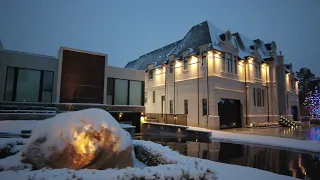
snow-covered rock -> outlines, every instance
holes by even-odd
[[[24,162],[32,164],[35,169],[39,169],[44,167],[59,168],[81,169],[83,168],[94,169],[123,168],[133,166],[132,149],[132,140],[130,134],[121,128],[119,124],[108,112],[101,109],[97,109],[93,108],[84,110],[64,113],[59,114],[52,118],[38,122],[35,128],[33,128],[31,136],[27,143],[23,152]]]

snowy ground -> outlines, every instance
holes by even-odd
[[[211,139],[223,140],[228,141],[247,143],[255,144],[260,145],[265,145],[284,148],[293,149],[311,152],[320,153],[320,142],[318,141],[306,140],[302,140],[285,138],[268,136],[252,135],[243,134],[226,132],[213,130],[209,130],[201,128],[193,127],[189,127],[189,129],[207,132],[211,132]]]
[[[44,169],[33,171],[28,170],[30,169],[4,171],[0,172],[0,178],[6,180],[17,179],[48,180],[59,179],[63,180],[70,179],[102,180],[109,179],[129,179],[134,176],[144,176],[148,179],[155,179],[154,175],[156,174],[161,179],[165,179],[165,176],[172,176],[178,179],[183,169],[190,172],[191,176],[205,170],[205,169],[209,168],[214,170],[219,180],[257,180],[255,179],[264,180],[285,180],[296,179],[291,177],[276,174],[269,172],[251,168],[239,166],[220,163],[207,160],[198,159],[196,158],[183,156],[167,147],[164,147],[158,144],[152,142],[135,140],[133,144],[143,146],[156,154],[160,153],[165,160],[174,164],[170,164],[148,167],[144,167],[142,163],[135,160],[135,168],[129,168],[118,170],[113,169],[101,170],[92,170],[86,169],[75,171],[77,170],[61,169]],[[10,165],[18,168],[30,168],[30,166],[19,163],[20,153],[5,159],[0,159],[0,165],[7,164],[6,169],[10,169]]]
[[[0,121],[0,132],[7,133],[15,133],[17,134],[21,132],[21,130],[32,130],[32,129],[36,124],[39,121],[33,120],[9,120],[7,121]]]
[[[21,132],[21,130],[32,130],[35,126],[37,122],[40,122],[36,120],[3,120],[5,121],[0,121],[0,133],[9,133],[20,134]],[[120,124],[122,128],[133,128],[136,127],[128,124]]]

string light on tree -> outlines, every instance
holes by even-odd
[[[305,105],[306,109],[312,117],[314,119],[319,119],[320,117],[320,92],[318,91],[318,87],[316,87],[314,92],[310,91],[310,92],[306,94],[306,96],[305,100],[303,104]]]

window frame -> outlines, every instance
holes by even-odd
[[[221,64],[221,68],[223,72],[226,72],[226,53],[224,52],[222,53],[221,62],[222,60]]]
[[[253,88],[253,105],[256,106],[257,106],[256,99],[256,88]]]
[[[24,68],[9,66],[7,66],[4,89],[4,101],[7,101],[16,102],[16,95],[18,82],[18,78],[19,70],[27,70],[36,71],[40,72],[40,76],[38,94],[38,98],[36,102],[43,102],[42,99],[43,99],[42,96],[43,92],[51,92],[50,103],[52,103],[52,99],[54,86],[54,81],[55,73],[54,71],[44,70],[35,69],[29,68]],[[12,68],[14,72],[13,83],[13,87],[11,100],[6,100],[6,94],[8,77],[8,69],[9,69]],[[51,90],[44,90],[43,87],[44,76],[44,72],[48,72],[53,74],[51,81]]]
[[[110,105],[115,105],[115,81],[118,80],[127,80],[128,82],[128,88],[127,93],[128,97],[127,104],[125,105],[132,106],[138,106],[140,105],[130,105],[130,83],[131,81],[135,81],[137,80],[124,79],[120,78],[116,78],[108,77],[107,82],[108,84],[109,80],[113,85],[112,89],[108,89],[108,85],[107,88],[107,93],[106,91],[107,97],[112,95],[112,101],[111,99],[112,104],[107,104]],[[136,82],[141,82],[142,86],[141,93],[141,102],[140,106],[142,106],[146,103],[146,99],[145,95],[147,95],[147,92],[145,92],[145,82],[143,81],[138,81]],[[110,90],[111,92],[108,91]],[[108,103],[108,100],[107,101]]]
[[[237,56],[232,56],[234,57],[233,61],[234,65],[233,63],[234,67],[233,65],[234,69],[234,71],[233,72],[236,76],[238,72],[237,67],[238,69]]]
[[[184,102],[184,114],[188,115],[188,99],[185,99]]]
[[[172,114],[173,114],[173,100],[170,100],[169,103],[169,113]]]
[[[153,75],[154,77],[153,72],[153,70],[149,70],[148,74],[149,72],[149,80],[153,80]]]
[[[203,98],[202,101],[202,116],[207,116],[208,114],[208,103],[206,98]]]
[[[232,54],[230,53],[226,53],[226,57],[227,67],[227,72],[229,73],[233,73],[232,69],[233,65]]]
[[[255,71],[254,75],[255,73],[254,77],[257,79],[261,79],[261,63],[257,61],[254,61],[254,71]]]
[[[189,66],[188,68],[189,62],[189,57],[184,57],[183,64],[183,66],[184,70],[188,70]]]
[[[201,65],[203,66],[207,66],[207,62],[208,64],[207,59],[207,53],[208,52],[204,51],[202,53],[202,58]]]
[[[262,103],[262,107],[265,107],[265,91],[263,88],[261,91]]]
[[[170,67],[169,71],[171,74],[174,70],[174,63],[173,62],[169,62],[169,69]]]
[[[262,107],[261,97],[262,99],[261,94],[261,89],[259,88],[257,88],[256,92],[257,90],[257,105],[258,107]]]

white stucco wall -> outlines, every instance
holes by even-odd
[[[222,56],[218,53],[209,53],[208,58],[208,66],[201,66],[201,59],[193,57],[189,58],[188,70],[184,70],[182,61],[175,62],[175,68],[173,74],[169,72],[169,65],[153,69],[153,79],[149,79],[149,74],[145,72],[145,91],[147,94],[146,113],[161,113],[161,96],[166,95],[165,112],[163,113],[169,114],[169,101],[175,99],[175,114],[184,114],[184,100],[188,99],[188,125],[193,126],[198,126],[198,117],[200,127],[206,127],[212,129],[219,129],[220,125],[218,113],[218,104],[221,99],[229,99],[240,100],[242,112],[241,118],[242,126],[246,126],[246,108],[248,108],[248,126],[250,123],[267,122],[268,118],[268,110],[269,112],[269,121],[278,121],[279,116],[278,105],[275,63],[271,61],[267,64],[261,65],[261,79],[255,79],[254,61],[262,61],[257,58],[242,62],[237,62],[237,74],[231,74],[222,71]],[[265,96],[264,107],[254,106],[253,99],[253,88],[259,88],[265,90]],[[207,89],[209,89],[209,118],[207,122],[207,116],[202,116],[202,99],[207,97]],[[230,52],[233,56],[237,54],[236,49],[227,44],[224,46],[224,52]],[[295,91],[290,98],[292,104],[297,103],[296,98],[298,96]],[[247,78],[247,104],[245,100],[245,75]],[[200,47],[200,54],[205,50],[204,45]],[[207,67],[209,76],[209,84],[207,87]],[[182,52],[182,60],[187,54],[187,52]],[[153,104],[153,91],[155,91],[155,101]],[[198,96],[198,76],[199,78],[199,99]],[[287,115],[291,113],[288,108]],[[174,85],[175,87],[175,97],[174,94]],[[199,109],[199,118],[198,115],[198,107]]]

